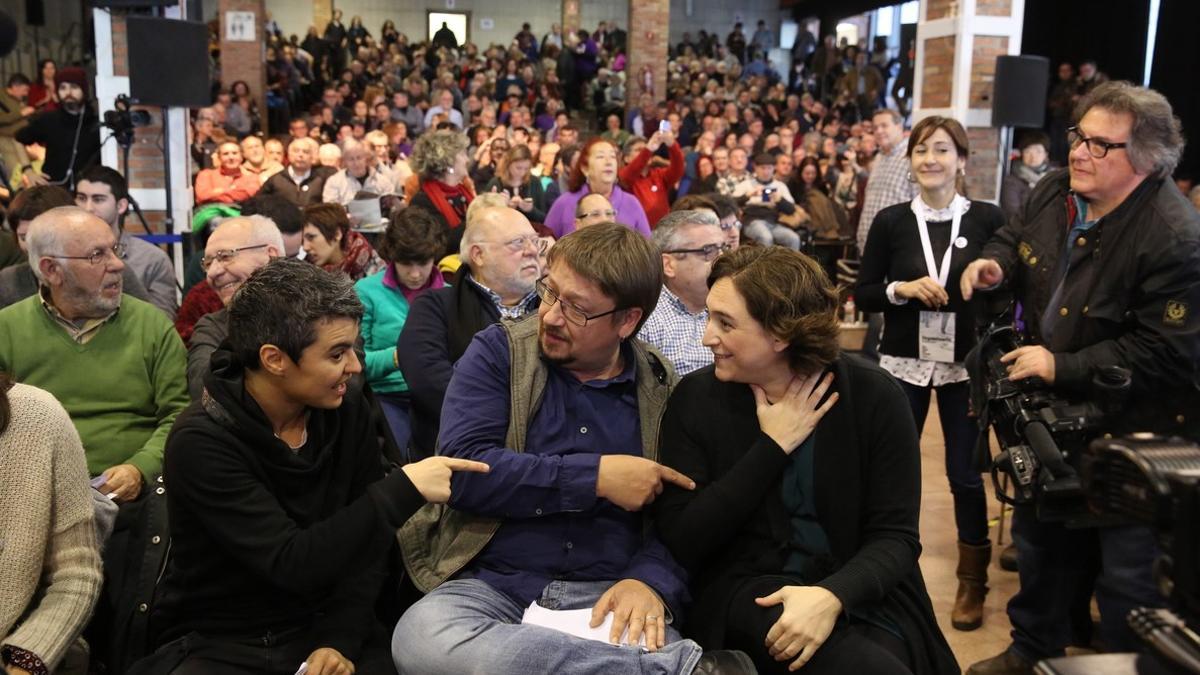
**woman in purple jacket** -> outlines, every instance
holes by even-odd
[[[607,197],[616,212],[616,222],[623,224],[649,238],[651,231],[643,207],[633,195],[626,192],[617,185],[617,180],[620,156],[616,147],[601,138],[593,138],[584,145],[575,164],[571,169],[568,184],[569,191],[563,194],[555,201],[548,214],[544,224],[559,238],[575,230],[575,210],[580,199],[589,193],[598,193]]]

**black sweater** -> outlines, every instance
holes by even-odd
[[[42,169],[52,183],[62,182],[71,168],[76,177],[85,169],[100,162],[100,129],[98,116],[88,108],[82,116],[69,113],[62,108],[34,115],[26,126],[15,134],[16,141],[26,145],[37,143],[46,147],[46,154]],[[78,147],[74,146],[77,130],[78,134]]]
[[[396,529],[425,502],[402,470],[383,478],[381,459],[365,399],[349,395],[337,410],[311,410],[306,445],[296,454],[277,438],[260,407],[244,389],[242,370],[224,344],[214,353],[212,369],[205,383],[206,400],[194,402],[177,420],[167,440],[164,461],[173,551],[154,622],[161,643],[194,631],[213,637],[241,640],[309,626],[315,642],[311,648],[332,647],[354,661],[374,619],[374,604],[384,577],[385,560]]]
[[[856,357],[843,356],[831,367],[840,399],[817,427],[813,466],[817,517],[828,538],[832,556],[826,576],[816,584],[832,592],[849,612],[881,607],[900,630],[913,655],[916,675],[959,673],[954,657],[938,628],[919,568],[920,455],[918,437],[907,399],[892,376]],[[671,396],[662,424],[661,461],[696,480],[694,492],[668,485],[653,507],[660,538],[689,571],[695,604],[684,632],[710,650],[723,647],[728,602],[739,583],[746,578],[783,574],[792,527],[782,499],[781,478],[791,459],[770,437],[760,431],[752,393],[746,384],[718,382],[711,366],[686,376]]]
[[[879,352],[893,356],[913,358],[918,357],[918,325],[920,311],[934,311],[918,300],[912,299],[901,305],[892,304],[886,297],[886,288],[893,281],[906,282],[929,276],[915,217],[908,201],[882,209],[872,222],[864,252],[854,295],[857,306],[868,312],[884,312],[885,326]],[[965,248],[954,247],[946,287],[950,304],[940,310],[956,313],[955,360],[961,363],[976,341],[976,301],[964,302],[958,283],[966,266],[981,255],[984,246],[1004,224],[1003,211],[987,202],[972,201],[960,224],[960,237],[966,240]],[[931,245],[935,261],[940,266],[950,235],[951,221],[928,222]]]

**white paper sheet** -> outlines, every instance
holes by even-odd
[[[592,610],[588,608],[573,610],[552,610],[539,606],[535,601],[525,610],[522,620],[522,624],[536,625],[566,633],[581,638],[603,642],[609,644],[609,637],[614,617],[611,611],[600,626],[593,628],[589,626]],[[639,645],[645,649],[645,634],[640,637]],[[627,640],[628,628],[622,636],[622,640]]]

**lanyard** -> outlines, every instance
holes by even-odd
[[[925,207],[919,195],[911,202],[911,208],[916,218],[921,242],[929,276],[935,279],[941,287],[945,288],[948,280],[953,249],[958,238],[963,214],[965,210],[966,200],[963,196],[956,194],[951,206],[953,213],[951,232],[947,247],[942,259],[941,270],[937,267],[934,257],[927,224],[922,212]]]

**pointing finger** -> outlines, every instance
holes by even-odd
[[[659,465],[659,474],[662,479],[689,490],[695,489],[695,482],[683,474],[669,467]]]
[[[445,466],[453,471],[464,471],[486,473],[490,471],[490,466],[485,463],[477,461],[458,458],[446,458],[444,461]]]

